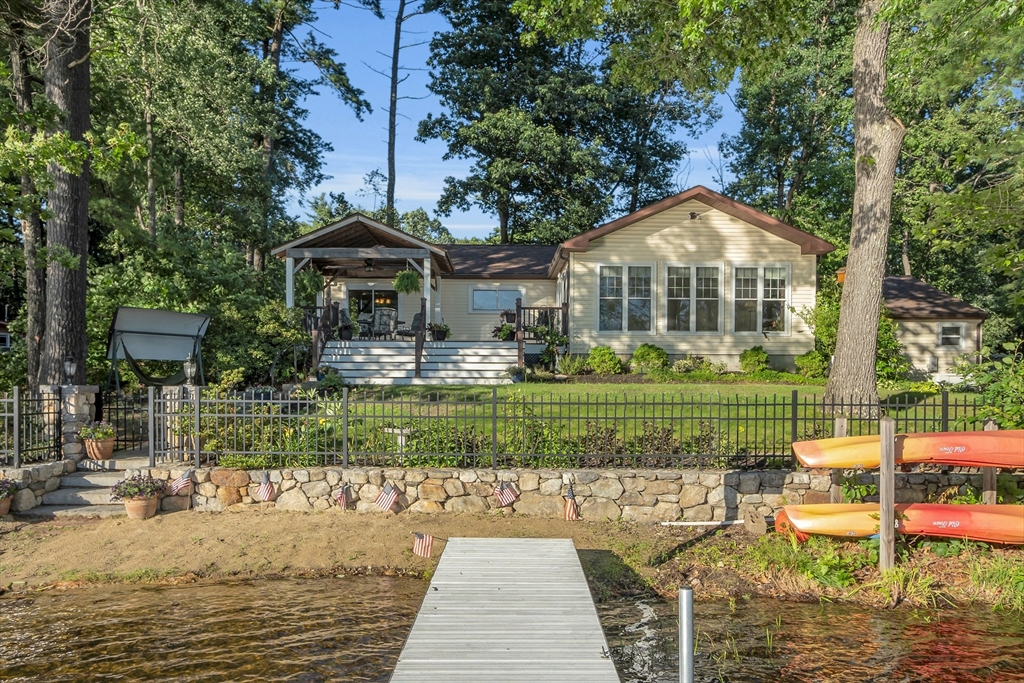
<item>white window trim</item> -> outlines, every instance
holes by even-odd
[[[375,285],[371,286],[365,282],[353,281],[344,283],[344,288],[343,304],[348,311],[349,309],[349,292],[356,290],[360,291],[377,290],[387,290],[394,291],[392,281],[385,279],[381,282],[375,281]],[[404,308],[403,301],[406,295],[399,293],[397,296],[397,318],[404,321]],[[418,312],[418,299],[416,312]]]
[[[469,284],[467,292],[468,296],[467,309],[468,314],[475,315],[480,315],[499,316],[505,309],[500,308],[494,309],[475,309],[473,305],[473,294],[474,290],[508,291],[517,291],[520,298],[524,300],[524,307],[526,304],[525,288],[520,286],[514,286],[496,285],[488,283],[482,284]]]
[[[958,322],[936,322],[936,347],[939,349],[964,349],[966,338],[966,324]],[[958,327],[960,330],[960,344],[956,346],[942,345],[942,327]]]
[[[782,332],[768,332],[769,337],[792,337],[792,315],[790,309],[792,305],[792,264],[788,262],[759,262],[757,263],[731,263],[729,270],[730,325],[732,334],[743,337],[760,337],[764,339],[762,328],[762,318],[764,295],[764,268],[770,268],[777,267],[786,269],[786,298],[783,309],[786,331]],[[758,298],[757,331],[736,331],[735,294],[735,273],[738,268],[758,268],[757,284]]]
[[[0,349],[9,349],[11,346],[11,337],[10,333],[4,332],[0,334]]]
[[[725,303],[728,292],[725,288],[728,283],[725,262],[663,262],[661,272],[663,294],[661,301],[664,314],[664,334],[668,335],[691,336],[723,336],[725,327]],[[668,287],[667,280],[669,267],[691,267],[691,294],[690,298],[691,306],[691,331],[668,330],[667,320],[668,302]],[[713,267],[719,270],[719,306],[718,315],[719,329],[715,331],[696,331],[696,270],[700,267]]]
[[[595,307],[594,330],[595,334],[603,336],[626,335],[654,336],[658,335],[659,306],[659,287],[657,262],[600,262],[595,264],[595,282],[594,297]],[[651,326],[649,331],[632,331],[625,329],[628,325],[628,267],[649,267],[651,271]],[[618,330],[600,330],[600,271],[601,267],[619,267],[623,268],[622,279],[622,302],[623,306],[622,329]]]

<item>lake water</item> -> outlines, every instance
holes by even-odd
[[[350,577],[341,579],[236,581],[174,586],[102,586],[0,598],[0,681],[388,681],[427,585],[415,579]],[[977,607],[956,611],[878,611],[847,606],[741,601],[698,603],[695,610],[698,631],[697,680],[733,682],[939,682],[1024,681],[1024,622],[1021,617]],[[677,682],[675,605],[657,600],[617,600],[597,606],[622,680],[638,683]]]

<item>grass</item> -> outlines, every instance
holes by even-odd
[[[1017,556],[1013,557],[997,555],[992,557],[980,557],[973,560],[970,567],[970,579],[972,584],[980,589],[993,592],[995,596],[995,607],[1024,614],[1024,558]]]

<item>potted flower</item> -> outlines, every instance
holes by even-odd
[[[126,513],[129,519],[137,520],[148,519],[156,514],[159,497],[163,491],[165,485],[163,481],[147,475],[139,475],[121,480],[111,488],[111,500],[116,501],[120,500],[124,502]]]
[[[412,294],[421,291],[421,282],[419,273],[411,269],[407,269],[398,272],[393,283],[393,287],[396,292],[400,294]]]
[[[494,327],[492,331],[492,337],[501,341],[511,341],[515,339],[516,331],[516,324],[508,323],[507,322]]]
[[[443,321],[440,323],[430,323],[427,327],[432,334],[434,341],[445,341],[450,331],[450,326],[446,325]]]
[[[115,432],[113,427],[104,421],[83,426],[79,431],[79,436],[83,439],[88,457],[95,460],[103,460],[111,458],[115,445]]]
[[[338,323],[338,338],[343,341],[348,341],[352,339],[353,331],[353,325],[351,321],[346,318],[346,319]]]
[[[501,323],[506,323],[515,324],[517,316],[515,310],[511,309],[507,309],[502,311],[500,315],[500,319]]]
[[[9,513],[12,501],[17,491],[16,483],[12,480],[4,478],[0,480],[0,517]]]

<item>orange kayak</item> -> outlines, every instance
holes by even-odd
[[[1024,430],[901,434],[896,436],[896,462],[914,464],[929,463],[976,467],[1024,468]],[[799,463],[807,467],[857,468],[872,469],[880,466],[880,436],[871,435],[796,442],[791,445]]]
[[[1024,505],[957,505],[914,503],[896,505],[898,532],[907,535],[921,535],[968,539],[993,543],[1024,544]],[[869,537],[878,534],[879,504],[818,504],[785,506],[784,511],[790,525],[801,533],[857,538]]]

